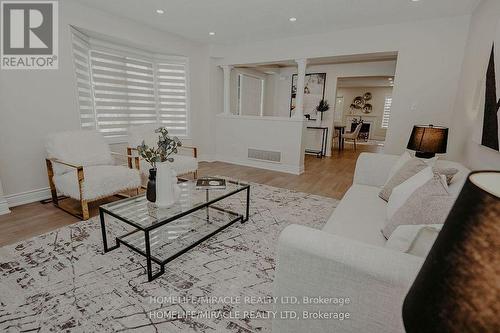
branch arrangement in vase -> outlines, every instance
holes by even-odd
[[[156,163],[167,162],[173,162],[174,158],[170,156],[178,153],[178,147],[181,147],[182,145],[181,141],[176,137],[171,137],[168,135],[168,131],[165,127],[161,127],[157,129],[156,128],[155,133],[159,133],[157,147],[150,147],[143,141],[137,148],[140,157],[141,157],[151,165],[153,169],[156,169]]]

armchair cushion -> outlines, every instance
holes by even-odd
[[[82,184],[83,199],[90,201],[109,196],[128,189],[132,189],[140,187],[141,183],[139,172],[134,169],[130,169],[124,166],[119,166],[103,165],[101,166],[92,166],[84,167],[84,180]],[[55,175],[53,178],[56,189],[62,194],[78,200],[80,199],[77,171],[73,168],[72,171],[63,174]]]
[[[113,164],[113,160],[109,146],[101,134],[94,130],[79,130],[75,131],[68,131],[50,134],[47,138],[46,143],[47,158],[53,158],[76,165],[86,166],[105,165]],[[75,169],[61,164],[54,163],[53,168],[55,175],[60,175],[74,170]]]

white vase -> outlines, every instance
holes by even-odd
[[[177,183],[176,173],[171,167],[169,162],[156,163],[157,174],[156,175],[156,200],[155,205],[158,207],[168,207],[174,204],[178,199],[180,195],[180,188]]]

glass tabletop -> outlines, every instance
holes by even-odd
[[[196,189],[196,181],[185,181],[178,184],[181,190],[180,198],[172,206],[164,208],[158,208],[147,200],[145,194],[117,201],[100,206],[103,211],[119,219],[124,220],[140,229],[152,229],[160,226],[163,224],[191,213],[214,202],[245,190],[250,185],[238,181],[226,180],[226,188],[222,189]]]

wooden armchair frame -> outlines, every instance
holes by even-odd
[[[53,158],[51,159],[47,158],[46,162],[49,184],[51,192],[52,202],[54,206],[74,216],[83,220],[88,220],[90,217],[89,206],[88,208],[89,203],[101,199],[91,200],[87,200],[83,199],[83,195],[82,186],[85,179],[84,166],[73,164]],[[60,206],[58,201],[61,199],[66,199],[69,197],[58,197],[56,188],[53,179],[54,175],[53,166],[54,163],[61,164],[76,169],[77,173],[78,183],[79,188],[81,212],[79,212]],[[113,152],[110,154],[125,157],[130,160],[129,165],[133,164],[131,159],[135,159],[135,164],[139,170],[139,159],[140,158]],[[113,196],[126,197],[130,197],[127,194],[117,193]],[[137,194],[139,193],[140,188],[136,188]]]
[[[133,168],[133,158],[135,162],[135,169],[136,167],[140,171],[139,158],[138,156],[133,156],[133,152],[137,152],[137,148],[131,147],[127,147],[128,164],[129,168]],[[191,146],[180,146],[179,149],[187,149],[192,150],[194,159],[195,157],[196,159],[198,155],[197,152],[197,147]],[[193,172],[192,172],[194,179],[197,179],[198,172],[197,170]],[[177,175],[180,176],[182,175]]]

